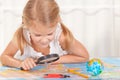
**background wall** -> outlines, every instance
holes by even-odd
[[[61,11],[60,13],[63,21],[69,28],[73,33],[76,38],[86,47],[89,52],[91,57],[114,57],[120,57],[120,35],[119,37],[120,31],[120,0],[55,0],[57,1],[59,6],[60,6]],[[22,11],[25,4],[27,0],[0,0],[0,54],[3,51],[12,37],[14,32],[19,26],[21,22]]]

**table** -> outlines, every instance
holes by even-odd
[[[86,79],[80,76],[74,74],[68,73],[65,72],[66,67],[68,70],[68,68],[73,69],[81,69],[77,71],[80,72],[89,76],[89,80],[97,79],[102,80],[110,79],[110,80],[112,79],[117,80],[115,79],[119,80],[120,78],[120,58],[100,58],[104,65],[104,71],[98,76],[91,76],[86,70],[86,63],[69,64],[61,64],[55,65],[52,67],[51,68],[54,72],[55,67],[57,70],[59,67],[59,71],[56,73],[60,72],[59,73],[70,75],[70,78],[57,78],[57,80],[77,80],[83,79],[86,80]],[[31,70],[29,71],[23,71],[18,68],[15,68],[4,66],[1,65],[0,68],[0,80],[56,80],[55,78],[43,78],[43,73],[45,73],[45,70],[50,73],[51,73],[47,67],[48,71],[44,68],[46,67],[42,65],[37,66]]]

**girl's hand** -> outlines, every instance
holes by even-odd
[[[34,67],[36,66],[35,60],[31,58],[26,58],[25,60],[21,62],[19,67],[22,67],[24,71],[25,70],[29,70]]]

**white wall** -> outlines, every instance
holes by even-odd
[[[15,31],[19,26],[21,22],[22,11],[24,6],[26,2],[26,0],[20,0],[22,1],[16,0],[0,0],[0,54],[1,54],[7,45],[8,43],[12,38]]]
[[[76,38],[85,45],[89,52],[91,57],[95,57],[110,56],[116,56],[114,57],[120,56],[120,35],[119,37],[120,31],[120,0],[56,0],[60,6],[62,19],[63,21],[69,28],[73,33]],[[0,53],[2,52],[8,43],[10,39],[11,39],[14,32],[21,22],[21,17],[23,8],[26,2],[26,0],[0,0]]]

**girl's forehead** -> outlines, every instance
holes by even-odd
[[[48,34],[55,31],[57,26],[57,24],[53,26],[49,25],[51,26],[41,25],[33,26],[29,27],[30,34],[31,33],[38,34]]]

